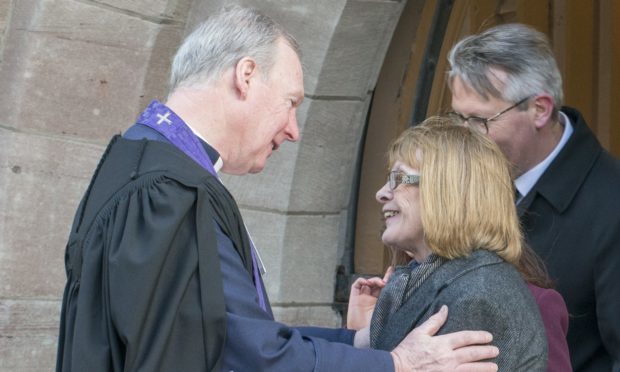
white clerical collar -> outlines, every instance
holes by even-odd
[[[541,162],[519,177],[515,181],[515,187],[519,192],[520,196],[516,203],[520,202],[523,197],[529,193],[539,179],[567,142],[573,132],[573,128],[569,118],[561,111],[559,112],[560,118],[560,123],[563,125],[564,129],[561,139],[552,152]]]
[[[218,174],[220,170],[223,166],[223,161],[221,157],[218,152],[218,157],[216,162],[212,165]],[[203,141],[210,147],[216,151],[202,136],[199,132],[195,130],[192,126],[187,123],[186,124],[195,135]]]
[[[218,158],[215,164],[213,165],[216,172],[219,173],[219,172],[223,165],[223,161],[221,157],[218,157]]]

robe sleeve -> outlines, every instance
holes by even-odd
[[[201,371],[219,369],[217,364],[224,344],[225,316],[221,279],[217,270],[219,266],[214,229],[212,227],[212,217],[207,217],[206,225],[203,215],[197,217],[197,190],[164,177],[158,182],[150,183],[129,193],[113,207],[106,218],[100,221],[105,243],[102,278],[105,305],[103,311],[108,311],[109,327],[108,334],[115,366],[125,371],[173,371]],[[210,262],[204,262],[205,255],[210,256]],[[212,306],[203,307],[207,299]]]
[[[223,368],[227,371],[336,371],[394,371],[394,366],[390,353],[384,351],[367,349],[358,349],[346,344],[353,339],[350,331],[313,328],[296,329],[275,321],[259,307],[256,291],[251,276],[244,268],[241,259],[234,249],[229,238],[219,230],[217,236],[226,304],[227,337],[224,352]]]

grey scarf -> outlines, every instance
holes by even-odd
[[[448,260],[436,255],[432,254],[420,263],[412,260],[410,264],[396,267],[388,282],[381,292],[372,316],[370,328],[370,346],[375,348],[379,335],[383,330],[389,319],[410,297],[421,284],[439,267]]]

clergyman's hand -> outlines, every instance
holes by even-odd
[[[439,311],[422,324],[410,332],[407,336],[392,352],[396,372],[418,371],[497,371],[497,365],[490,362],[481,362],[481,360],[493,358],[499,354],[499,350],[495,346],[485,345],[492,341],[492,335],[484,331],[462,331],[438,336],[434,336],[447,319],[448,310],[445,304]]]

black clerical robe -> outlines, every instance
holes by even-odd
[[[133,141],[117,137],[112,140],[101,161],[76,214],[66,251],[67,284],[64,293],[58,352],[57,371],[163,370],[186,371],[219,370],[226,334],[225,305],[215,231],[217,225],[231,240],[250,276],[252,265],[250,246],[239,211],[232,197],[219,181],[172,145],[155,141]]]

